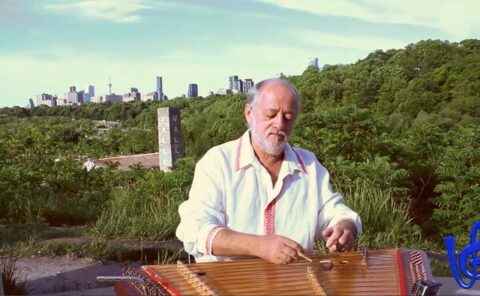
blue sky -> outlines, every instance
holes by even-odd
[[[163,76],[164,93],[171,98],[187,93],[188,83],[198,83],[200,96],[228,86],[228,76],[234,74],[257,81],[283,73],[287,75],[301,74],[306,68],[310,57],[318,57],[320,65],[353,63],[377,49],[403,48],[409,44],[424,39],[438,39],[456,42],[469,38],[480,38],[480,0],[405,0],[399,1],[343,0],[120,0],[0,0],[0,70],[0,106],[25,106],[28,99],[44,92],[62,96],[72,84],[83,90],[87,84],[93,84],[97,95],[106,94],[109,75],[113,84],[112,91],[121,94],[128,92],[130,87],[137,87],[143,94],[155,90],[155,75]]]

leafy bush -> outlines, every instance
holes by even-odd
[[[433,213],[432,219],[437,227],[439,235],[455,235],[461,245],[469,242],[470,230],[473,224],[479,219],[480,191],[480,127],[478,126],[460,128],[455,131],[451,131],[448,138],[452,141],[451,145],[446,149],[445,154],[441,157],[440,164],[437,168],[436,172],[439,176],[440,182],[434,189],[439,195],[432,200],[436,206]]]

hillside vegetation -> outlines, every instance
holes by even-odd
[[[326,65],[321,69],[307,68],[302,75],[283,77],[297,86],[302,96],[302,112],[298,119],[291,143],[313,151],[331,173],[335,189],[344,194],[346,202],[363,216],[365,234],[359,244],[375,247],[412,247],[443,251],[442,236],[455,234],[461,243],[467,243],[471,226],[480,216],[480,40],[465,40],[459,43],[434,40],[426,40],[398,49],[373,52],[363,59],[349,65]],[[210,147],[241,136],[246,129],[243,115],[244,95],[238,94],[194,99],[175,99],[163,102],[137,102],[56,107],[39,106],[30,110],[16,107],[0,109],[0,221],[9,228],[28,225],[31,237],[35,238],[34,230],[51,225],[88,225],[92,235],[103,238],[114,237],[155,240],[172,239],[179,218],[175,208],[187,197],[195,163]],[[156,108],[174,106],[181,108],[185,158],[179,161],[171,174],[136,166],[129,172],[116,171],[115,166],[87,171],[82,166],[82,161],[91,158],[157,151]],[[97,137],[96,120],[120,121],[123,128],[114,128]],[[3,245],[19,243],[14,236],[3,236]]]

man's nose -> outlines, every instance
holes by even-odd
[[[274,119],[274,126],[278,128],[276,129],[283,130],[285,127],[286,122],[284,116],[279,113],[278,113],[276,117]]]

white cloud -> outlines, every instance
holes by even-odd
[[[30,12],[28,8],[27,2],[14,1],[10,0],[4,0],[0,2],[0,9],[2,16],[0,19],[0,26],[8,25],[9,26],[21,26],[29,22],[31,17]]]
[[[140,19],[139,14],[141,10],[149,9],[153,6],[146,5],[144,0],[78,0],[76,1],[66,1],[56,2],[44,5],[45,9],[58,12],[64,12],[72,14],[78,14],[89,18],[100,19],[115,22],[134,22]]]
[[[439,30],[453,38],[461,39],[474,37],[479,34],[480,20],[478,13],[480,10],[480,2],[476,0],[453,1],[449,0],[424,0],[420,1],[414,0],[390,1],[362,0],[364,1],[352,0],[337,0],[333,1],[327,0],[259,0],[261,1],[285,8],[297,10],[319,15],[327,15],[347,17],[369,22],[393,24],[406,24],[434,28]]]

